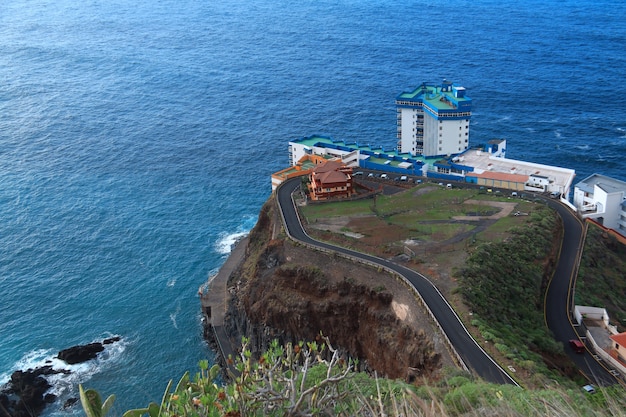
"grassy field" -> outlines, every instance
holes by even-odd
[[[339,217],[352,217],[375,216],[391,224],[407,229],[409,234],[416,233],[426,239],[431,240],[434,233],[440,233],[445,240],[457,234],[471,230],[476,226],[455,224],[454,218],[460,216],[473,216],[477,218],[495,215],[502,209],[490,205],[471,203],[470,200],[511,203],[515,204],[515,210],[524,214],[520,216],[506,216],[499,219],[478,235],[478,239],[497,240],[505,237],[506,231],[515,226],[525,224],[526,214],[530,214],[537,203],[502,196],[481,194],[475,189],[447,189],[433,184],[424,184],[392,195],[379,195],[372,198],[354,201],[338,201],[307,205],[300,208],[301,214],[309,224],[316,223]],[[440,221],[435,225],[427,222]],[[448,225],[441,221],[449,221]]]

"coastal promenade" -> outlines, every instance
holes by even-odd
[[[207,283],[200,287],[199,292],[203,314],[205,322],[205,337],[211,341],[213,341],[221,356],[222,366],[226,365],[226,361],[229,356],[235,357],[236,353],[236,348],[224,328],[224,320],[226,312],[228,299],[227,284],[228,278],[232,275],[233,271],[239,267],[244,260],[249,240],[247,237],[240,240],[234,247],[226,261],[215,276],[211,277]]]

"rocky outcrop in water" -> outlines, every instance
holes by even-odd
[[[102,352],[107,344],[110,344],[120,340],[119,336],[112,338],[106,339],[102,342],[96,342],[85,345],[79,345],[63,350],[58,353],[57,357],[68,364],[75,364],[84,362],[96,358],[98,353]]]
[[[56,396],[48,392],[51,386],[46,376],[57,374],[70,374],[71,370],[63,369],[53,369],[51,365],[47,365],[38,368],[25,370],[18,370],[13,373],[9,382],[4,386],[0,388],[0,417],[35,417],[40,415],[48,404],[52,403],[56,400]],[[98,353],[103,351],[106,345],[120,341],[118,336],[99,342],[76,346],[60,351],[57,357],[70,365],[85,362],[96,358]],[[65,403],[70,406],[75,403],[77,399],[70,399]]]

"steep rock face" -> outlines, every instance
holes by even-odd
[[[429,376],[440,368],[440,354],[436,352],[432,342],[421,329],[408,325],[400,320],[392,307],[394,294],[386,289],[384,283],[394,279],[388,275],[334,256],[303,248],[281,239],[272,239],[275,221],[272,201],[262,209],[257,225],[250,235],[249,251],[245,262],[229,281],[230,298],[225,326],[235,342],[244,336],[250,339],[250,347],[255,351],[263,351],[271,340],[277,338],[282,341],[314,340],[321,333],[329,338],[334,345],[350,356],[359,359],[366,367],[388,377],[410,379],[417,375]]]

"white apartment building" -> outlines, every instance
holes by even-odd
[[[408,153],[414,156],[423,156],[427,157],[456,155],[469,148],[469,130],[472,103],[470,98],[465,95],[465,88],[444,80],[441,85],[437,85],[424,83],[411,92],[403,92],[396,99],[398,135],[398,151],[402,153]]]
[[[614,230],[624,236],[626,236],[626,182],[602,175],[598,174],[593,174],[575,185],[573,202],[576,207],[584,218],[590,218],[595,220],[604,226]]]

